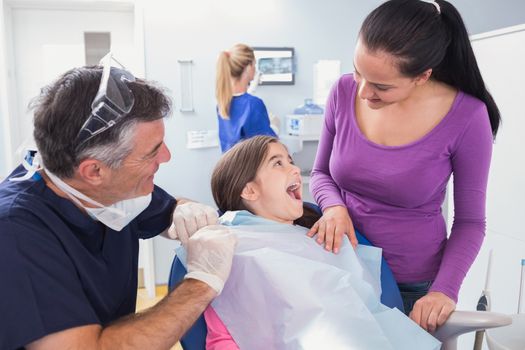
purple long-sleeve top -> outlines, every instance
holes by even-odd
[[[359,128],[355,116],[355,102],[357,87],[352,74],[341,76],[334,86],[327,102],[324,125],[312,174],[310,188],[315,199],[322,209],[337,205],[343,205],[347,207],[355,227],[375,245],[383,249],[383,255],[391,268],[398,283],[434,281],[430,290],[442,292],[456,301],[461,284],[480,248],[485,232],[485,199],[493,142],[489,117],[484,103],[469,95],[459,91],[448,114],[428,133],[418,140],[402,146],[385,146],[369,141]],[[454,181],[454,220],[450,236],[447,240],[446,225],[441,209],[445,196],[447,183],[452,173]]]

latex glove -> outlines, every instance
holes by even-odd
[[[345,234],[354,248],[357,246],[357,240],[353,224],[346,207],[342,206],[333,206],[325,209],[322,216],[307,233],[310,238],[317,234],[317,243],[324,244],[326,250],[338,253],[344,236]]]
[[[259,84],[260,84],[261,74],[259,71],[256,71],[254,77],[250,83],[249,84],[247,91],[249,94],[253,94],[256,90]]]
[[[275,116],[274,114],[270,112],[269,115],[270,125],[271,129],[275,132],[276,135],[279,135],[280,125],[280,121],[279,117]]]
[[[218,215],[216,210],[209,206],[195,202],[187,202],[176,206],[173,215],[173,222],[167,233],[168,238],[177,239],[185,246],[189,238],[198,230],[203,227],[210,225],[214,225],[218,223]]]
[[[456,307],[455,302],[448,296],[441,292],[429,292],[429,293],[415,302],[414,307],[409,316],[412,320],[421,326],[421,327],[430,332],[434,332],[436,328],[444,324]]]
[[[231,232],[227,226],[217,225],[213,225],[201,229],[194,234],[189,238],[186,246],[187,254],[187,273],[185,278],[193,278],[205,282],[219,294],[220,294],[229,275],[231,269],[233,256],[237,240],[236,236]]]

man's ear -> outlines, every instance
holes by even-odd
[[[245,185],[245,186],[242,192],[241,193],[241,198],[247,201],[254,201],[258,199],[260,195],[260,193],[257,186],[254,182],[250,182]]]
[[[103,178],[106,174],[109,169],[103,164],[98,160],[89,158],[82,161],[78,167],[77,172],[81,179],[93,185],[98,185],[102,182]]]
[[[416,77],[415,80],[416,85],[421,85],[428,81],[430,78],[432,74],[432,68],[430,68],[428,69]]]

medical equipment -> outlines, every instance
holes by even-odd
[[[78,148],[92,138],[116,124],[120,119],[131,111],[134,103],[134,97],[132,92],[129,88],[126,83],[135,81],[135,77],[121,64],[114,58],[111,52],[101,59],[99,65],[103,66],[103,70],[101,80],[98,91],[91,105],[92,109],[91,114],[82,126],[76,138],[76,147]]]
[[[295,109],[294,114],[286,115],[286,133],[290,135],[312,137],[319,138],[323,124],[323,109],[317,105],[313,103],[312,99],[305,99],[305,104]]]
[[[522,313],[524,311],[525,305],[525,300],[524,302],[525,296],[525,259],[521,259],[521,270],[520,285],[518,301],[518,313]]]
[[[488,262],[485,286],[479,299],[476,309],[478,311],[490,311],[491,307],[490,292],[489,290],[492,261],[492,255],[493,251],[490,250]],[[476,331],[475,336],[474,350],[481,350],[484,334],[484,330]]]
[[[510,316],[512,320],[512,324],[502,327],[486,331],[486,339],[490,350],[521,350],[525,349],[525,334],[523,331],[525,328],[525,314],[520,312],[524,311],[522,308],[525,279],[525,259],[521,259],[521,267],[520,286],[518,298],[518,313]]]

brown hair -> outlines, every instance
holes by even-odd
[[[237,44],[228,51],[222,51],[219,55],[217,63],[216,90],[216,96],[219,114],[223,119],[229,119],[229,111],[232,98],[232,80],[240,78],[246,67],[254,63],[255,59],[254,52],[252,48],[244,44]]]
[[[274,137],[261,135],[250,138],[238,143],[224,154],[215,166],[211,179],[211,188],[214,199],[220,211],[225,212],[231,210],[248,210],[242,201],[241,194],[244,188],[247,184],[255,179],[257,172],[268,151],[268,144],[275,143],[279,141]]]
[[[217,206],[221,212],[241,210],[249,210],[242,201],[241,194],[246,184],[254,180],[260,167],[268,152],[269,144],[279,142],[277,138],[271,136],[259,135],[242,141],[238,143],[224,154],[214,168],[211,179],[211,186],[213,197]],[[294,221],[295,224],[310,228],[320,217],[320,212],[311,206],[306,204],[303,207],[304,212],[302,217]]]

